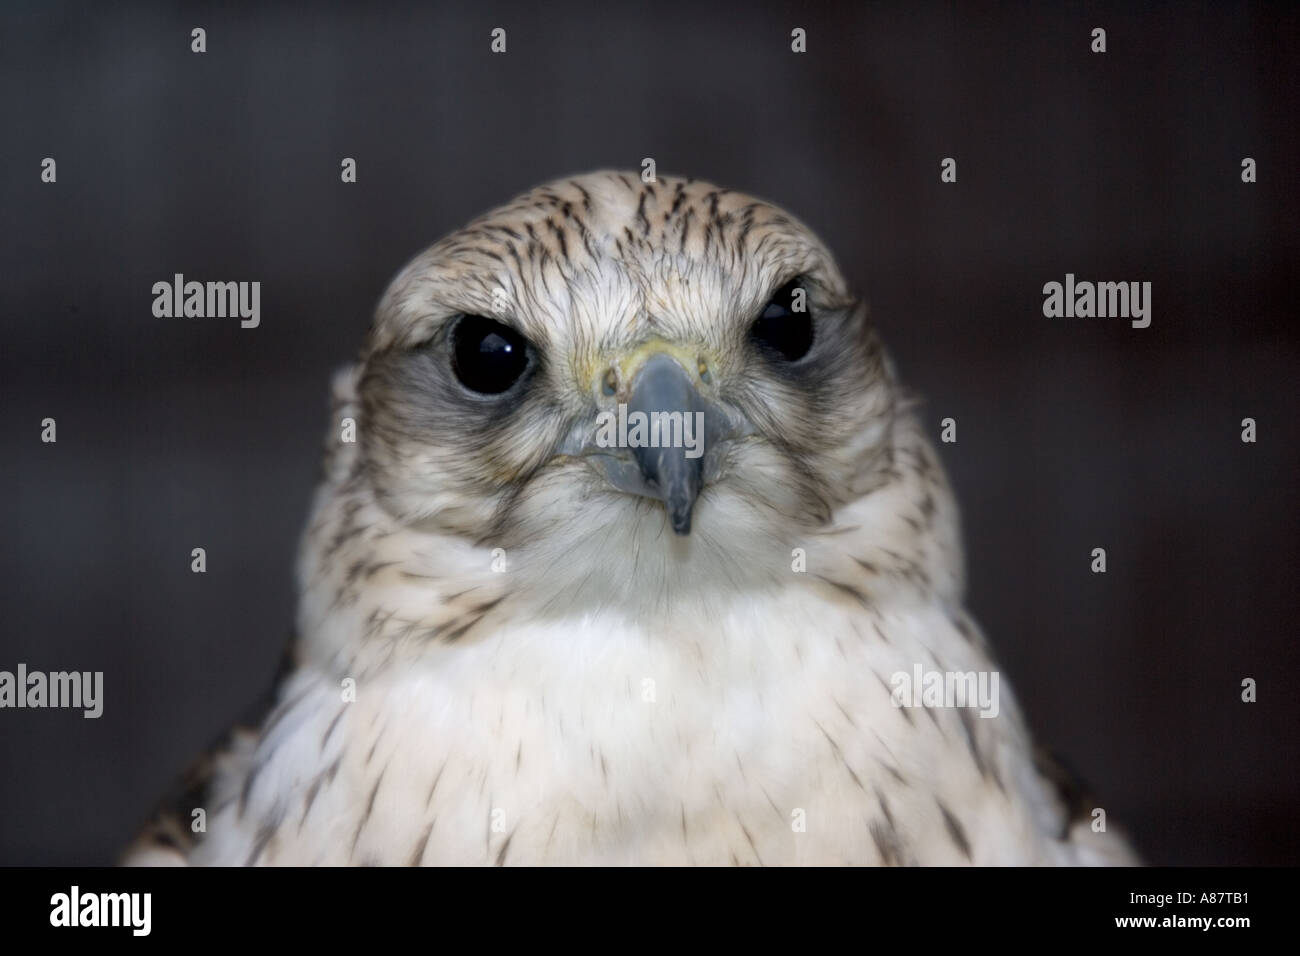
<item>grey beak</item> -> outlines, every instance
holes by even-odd
[[[688,458],[686,447],[643,447],[633,448],[633,456],[648,489],[663,501],[673,532],[682,536],[690,534],[692,511],[702,485],[703,457]],[[628,412],[661,413],[677,412],[684,416],[705,410],[700,396],[683,368],[667,355],[655,355],[644,364],[633,381],[628,403]]]
[[[618,491],[661,501],[674,533],[684,537],[691,533],[693,509],[703,487],[719,477],[730,442],[754,434],[754,427],[740,411],[701,393],[691,373],[669,355],[663,353],[650,356],[633,376],[622,411],[630,418],[639,411],[649,421],[659,414],[661,426],[658,442],[623,443],[621,429],[619,442],[610,444],[599,417],[620,414],[607,407],[599,412],[595,423],[585,416],[575,419],[569,432],[556,446],[556,455],[584,458]],[[665,440],[662,427],[665,414],[677,417],[671,432],[680,424],[682,442]],[[687,438],[686,421],[692,426]]]

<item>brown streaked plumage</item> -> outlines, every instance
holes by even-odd
[[[228,751],[201,800],[210,816],[204,839],[169,851],[191,862],[276,864],[787,863],[949,864],[1129,862],[1127,844],[1072,813],[1041,765],[1007,685],[986,720],[966,706],[921,704],[926,720],[897,705],[895,679],[917,667],[953,675],[997,672],[986,642],[963,608],[964,575],[956,509],[942,470],[863,306],[816,235],[792,216],[764,201],[689,179],[608,172],[560,180],[525,194],[443,239],[399,271],[381,300],[357,365],[337,375],[323,480],[301,548],[297,655],[278,692],[279,708],[250,745]],[[609,449],[596,440],[597,422],[618,408],[701,416],[703,449]],[[344,419],[356,422],[356,443],[339,440]],[[173,825],[155,829],[178,845]]]

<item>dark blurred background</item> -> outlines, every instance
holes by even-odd
[[[97,722],[72,711],[0,711],[0,864],[110,863],[179,768],[265,688],[293,619],[293,558],[316,475],[330,370],[355,355],[378,295],[405,260],[470,217],[556,175],[656,160],[659,171],[708,179],[782,203],[824,236],[871,306],[936,438],[942,417],[958,420],[958,443],[939,446],[964,509],[971,601],[1042,742],[1062,753],[1153,863],[1300,862],[1300,702],[1297,698],[1297,275],[1300,241],[1297,7],[1288,5],[657,3],[551,3],[200,6],[12,4],[0,16],[0,404],[0,668],[104,670],[105,712]],[[1042,285],[1070,272],[1082,279],[1152,281],[1153,324],[1142,331],[1119,319],[1044,319]],[[262,327],[243,331],[236,319],[154,318],[151,286],[179,272],[200,280],[261,280]],[[1091,548],[1107,548],[1109,573],[1089,572]],[[506,27],[509,52],[492,56],[489,32]],[[358,159],[358,183],[340,183],[341,158]],[[1240,702],[1241,678],[1259,681],[1259,703]],[[958,160],[958,183],[940,183],[940,159]],[[208,573],[190,573],[190,550],[207,548]],[[807,29],[808,53],[790,53],[790,29]],[[1240,442],[1242,418],[1258,420],[1258,444]],[[57,419],[58,444],[41,444],[40,421]],[[1090,53],[1090,30],[1106,28],[1108,52]],[[192,27],[207,29],[207,53],[190,53]],[[39,181],[45,156],[57,159],[57,184]],[[1258,183],[1240,181],[1245,156],[1258,161]]]

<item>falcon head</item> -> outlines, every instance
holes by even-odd
[[[836,507],[882,482],[896,393],[884,351],[826,248],[805,225],[766,202],[695,180],[664,177],[647,184],[636,174],[601,172],[544,185],[479,218],[418,256],[396,276],[380,302],[356,380],[360,422],[359,469],[379,505],[403,526],[477,544],[548,551],[557,560],[587,553],[584,572],[636,561],[688,585],[693,576],[772,561],[787,570],[792,539],[829,522]]]

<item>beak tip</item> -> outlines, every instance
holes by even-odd
[[[693,499],[672,503],[664,502],[671,526],[675,534],[679,536],[689,536],[692,524]]]

